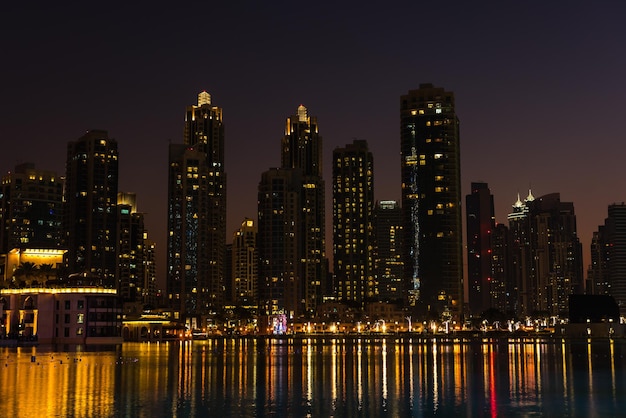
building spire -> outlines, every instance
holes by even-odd
[[[529,193],[526,199],[524,200],[527,202],[534,201],[535,199],[533,195],[532,196],[532,192],[530,188],[529,191]]]
[[[198,94],[198,106],[201,106],[205,104],[210,105],[211,103],[211,98],[210,94],[205,91],[202,91],[202,92]]]
[[[307,108],[303,105],[301,104],[298,108],[297,113],[299,122],[306,122],[307,120]]]

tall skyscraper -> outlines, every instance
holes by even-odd
[[[171,144],[169,151],[169,187],[167,269],[167,289],[170,305],[180,310],[182,316],[200,315],[218,310],[223,307],[224,285],[224,264],[226,228],[226,175],[224,169],[224,128],[222,120],[222,109],[211,104],[211,96],[203,91],[198,96],[198,105],[189,106],[186,112],[184,134],[184,144]]]
[[[429,84],[421,84],[420,88],[400,97],[401,135],[401,168],[403,224],[405,240],[404,259],[407,296],[409,305],[420,305],[422,312],[448,317],[461,317],[463,301],[463,275],[460,168],[459,122],[455,110],[454,94]]]
[[[301,171],[302,179],[302,187],[299,208],[301,215],[299,221],[299,229],[297,236],[301,262],[299,268],[300,291],[301,314],[313,315],[317,306],[322,302],[323,291],[325,287],[326,272],[325,237],[325,185],[322,174],[322,138],[319,134],[317,121],[316,117],[308,116],[306,107],[300,105],[297,110],[297,114],[287,118],[284,136],[281,143],[282,147],[281,164],[283,169],[296,169]]]
[[[63,183],[60,177],[53,171],[36,169],[33,163],[25,163],[16,166],[14,171],[3,176],[0,188],[0,254],[5,254],[13,248],[32,248],[47,249],[60,248],[62,236],[63,194]]]
[[[373,157],[365,140],[356,140],[342,148],[336,148],[333,152],[333,229],[334,271],[338,288],[337,295],[340,300],[355,303],[362,306],[366,300],[376,297],[377,288],[374,281],[373,256],[374,169]]]
[[[561,202],[559,193],[548,194],[536,199],[530,193],[523,203],[519,198],[513,207],[515,211],[509,215],[509,225],[513,244],[512,253],[513,273],[516,277],[519,300],[517,304],[518,310],[517,314],[521,316],[538,314],[563,315],[567,314],[569,295],[582,292],[583,286],[582,249],[576,230],[576,219],[572,202]]]
[[[257,237],[258,231],[255,222],[251,219],[245,219],[238,230],[234,234],[232,246],[232,288],[233,294],[231,298],[235,305],[242,307],[255,307],[258,303],[258,260]]]
[[[466,196],[467,257],[469,300],[469,308],[472,315],[477,316],[488,309],[493,307],[492,284],[493,280],[492,261],[492,236],[495,226],[494,199],[486,183],[473,183],[471,185],[471,194]]]
[[[76,141],[68,142],[66,170],[66,204],[64,215],[65,244],[67,248],[67,265],[69,274],[79,273],[94,276],[107,285],[114,286],[116,282],[117,263],[116,240],[118,176],[118,159],[117,142],[109,137],[107,131],[93,130],[88,132]]]
[[[275,169],[263,172],[258,191],[258,243],[259,265],[259,312],[267,315],[284,314],[293,319],[301,313],[301,266],[300,239],[301,223],[302,175],[299,169]]]
[[[608,215],[604,224],[599,226],[598,231],[594,233],[591,246],[592,254],[592,262],[589,279],[592,283],[594,294],[607,294],[613,296],[618,304],[622,316],[626,310],[626,203],[615,203],[608,206]]]
[[[402,280],[404,272],[404,267],[402,253],[403,232],[402,225],[402,215],[401,208],[397,201],[380,201],[375,205],[374,218],[374,262],[375,280],[378,291],[377,299],[386,302],[401,303],[403,299],[404,284]]]

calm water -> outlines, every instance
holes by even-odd
[[[275,340],[235,339],[161,343],[126,343],[110,350],[84,351],[77,349],[58,351],[45,348],[0,348],[0,415],[10,417],[126,417],[180,417],[195,416],[218,417],[399,417],[454,416],[472,417],[549,416],[604,417],[626,415],[626,341],[511,340],[443,341],[391,337],[387,338],[321,338],[283,341]]]

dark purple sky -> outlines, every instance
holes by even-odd
[[[427,81],[455,92],[461,127],[463,196],[473,181],[487,181],[495,197],[497,221],[504,222],[518,191],[524,198],[530,184],[536,197],[558,191],[563,201],[574,201],[587,267],[591,234],[605,218],[608,204],[626,200],[623,163],[626,148],[623,124],[626,93],[626,4],[620,1],[434,2],[336,2],[271,2],[193,2],[177,8],[161,8],[158,2],[114,7],[108,2],[70,7],[61,2],[4,4],[0,25],[0,139],[0,172],[7,172],[20,162],[34,162],[38,168],[64,173],[66,142],[78,139],[87,129],[105,129],[119,142],[121,191],[136,192],[152,238],[159,245],[159,273],[163,275],[166,238],[167,142],[182,142],[184,107],[195,103],[198,91],[207,90],[224,112],[228,185],[228,232],[229,237],[245,216],[256,218],[256,189],[262,171],[280,164],[280,144],[285,120],[302,102],[317,117],[324,140],[327,201],[331,200],[330,158],[333,149],[357,138],[368,140],[375,159],[376,199],[399,199],[399,96]]]

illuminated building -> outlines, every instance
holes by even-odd
[[[427,311],[431,314],[461,316],[463,300],[463,274],[460,170],[459,121],[455,112],[454,94],[429,84],[421,84],[419,89],[410,91],[401,97],[401,186],[404,238],[404,261],[407,296],[409,305],[416,305],[423,313]]]
[[[589,279],[594,294],[605,295],[611,295],[616,301],[622,314],[626,311],[626,203],[615,203],[608,206],[608,216],[605,220],[604,225],[600,225],[597,232],[594,232],[591,247],[592,264],[589,273]]]
[[[521,316],[530,316],[538,313],[550,315],[565,315],[568,310],[568,299],[571,294],[579,293],[583,291],[582,266],[582,250],[576,230],[576,219],[573,203],[560,201],[560,195],[556,192],[536,199],[529,191],[529,195],[522,203],[519,198],[513,206],[513,211],[508,217],[512,243],[511,253],[513,274],[517,284],[517,314]]]
[[[75,142],[68,142],[66,169],[66,204],[64,214],[65,245],[68,249],[67,258],[68,274],[86,272],[100,277],[110,285],[114,285],[117,271],[116,237],[118,177],[118,158],[117,141],[108,137],[107,131],[99,130],[91,130]]]
[[[120,192],[118,196],[117,215],[117,245],[118,267],[117,276],[119,294],[124,302],[130,302],[143,301],[144,287],[146,275],[144,271],[145,266],[144,262],[146,257],[144,240],[148,237],[144,225],[144,214],[137,211],[136,194]]]
[[[352,144],[333,150],[333,230],[334,270],[337,286],[337,296],[339,300],[353,302],[363,306],[366,299],[375,298],[377,289],[374,282],[373,259],[373,230],[374,188],[373,157],[365,140],[354,140]]]
[[[0,253],[5,255],[13,249],[26,248],[34,248],[49,249],[60,248],[62,239],[63,189],[62,181],[55,172],[35,169],[34,164],[26,163],[16,166],[14,171],[3,176],[0,188]],[[12,271],[5,271],[9,275]]]
[[[378,299],[387,302],[402,302],[404,286],[402,280],[404,268],[402,257],[402,249],[403,235],[401,206],[395,201],[378,201],[374,210],[374,259],[375,279],[378,290]]]
[[[468,277],[468,289],[469,309],[474,316],[478,316],[489,308],[494,308],[492,290],[493,279],[492,264],[492,234],[495,228],[494,200],[486,183],[471,183],[471,194],[466,196],[467,261]]]
[[[226,175],[224,169],[224,128],[222,120],[222,109],[211,104],[209,93],[203,92],[198,95],[198,105],[187,107],[184,132],[184,144],[171,144],[169,148],[168,227],[167,260],[167,290],[170,306],[179,310],[183,316],[200,315],[222,309],[224,301],[224,267],[226,228]]]
[[[233,294],[232,299],[236,306],[249,307],[256,306],[258,302],[258,270],[257,227],[252,219],[245,219],[238,230],[234,234],[232,246],[232,270]]]
[[[306,107],[300,105],[297,110],[297,114],[287,118],[284,136],[282,140],[281,168],[286,169],[296,169],[301,171],[302,181],[300,197],[298,208],[300,215],[298,222],[298,231],[296,237],[300,260],[298,268],[300,306],[297,310],[299,314],[313,315],[318,304],[322,302],[325,287],[327,263],[325,253],[325,185],[322,176],[322,139],[318,131],[317,118],[308,116]]]
[[[5,320],[0,329],[1,338],[20,339],[27,341],[32,340],[45,344],[114,344],[121,343],[122,310],[115,289],[96,287],[66,287],[62,288],[40,288],[0,289],[0,310]]]
[[[301,284],[300,275],[300,248],[299,244],[302,186],[302,175],[300,169],[286,169],[274,168],[263,173],[258,190],[258,244],[259,266],[258,276],[259,310],[264,314],[269,315],[286,314],[291,318],[298,316],[300,304],[299,292]]]

